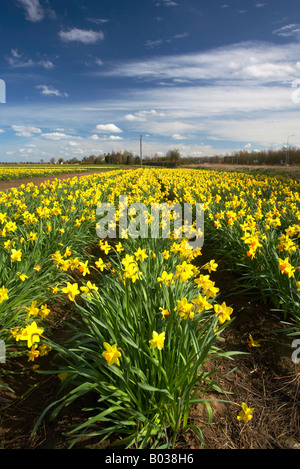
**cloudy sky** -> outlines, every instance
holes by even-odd
[[[139,135],[143,135],[143,155],[165,154],[169,149],[177,148],[184,157],[230,153],[234,150],[280,148],[287,144],[300,145],[300,19],[299,0],[89,0],[1,0],[0,30],[0,161],[49,161],[51,157],[67,159],[126,149],[136,154],[140,152]]]

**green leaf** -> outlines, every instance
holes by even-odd
[[[139,387],[141,387],[143,390],[151,392],[159,392],[167,394],[167,396],[170,398],[168,399],[174,400],[170,393],[167,389],[160,389],[152,386],[145,383],[137,383]]]

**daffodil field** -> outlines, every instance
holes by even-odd
[[[264,301],[271,302],[292,335],[300,332],[300,214],[299,181],[281,177],[209,170],[140,168],[133,170],[122,170],[45,182],[38,186],[31,183],[0,194],[0,339],[5,345],[6,363],[11,367],[17,357],[24,356],[33,373],[56,375],[61,384],[60,393],[41,415],[33,431],[50,415],[55,418],[64,407],[88,394],[95,396],[95,405],[88,410],[86,419],[70,430],[71,446],[84,435],[90,434],[102,441],[116,435],[121,435],[120,443],[128,448],[135,443],[140,448],[175,448],[177,436],[189,427],[203,441],[202,430],[189,421],[191,406],[201,403],[206,408],[208,421],[212,422],[213,414],[207,394],[215,390],[228,406],[237,406],[237,419],[248,423],[254,412],[249,403],[233,403],[221,388],[210,363],[224,357],[234,363],[235,351],[224,351],[222,334],[234,319],[235,312],[231,305],[219,300],[220,289],[210,277],[210,272],[218,269],[217,257],[221,256],[240,278],[243,287]],[[116,207],[116,225],[119,218],[119,199],[123,194],[127,196],[129,206],[140,202],[149,208],[152,203],[204,204],[204,247],[191,249],[187,238],[168,237],[131,237],[122,232],[115,238],[102,239],[97,236],[97,207],[104,202]],[[58,303],[72,312],[62,324],[63,330],[57,339],[52,329],[53,317]],[[202,251],[207,244],[214,254],[209,262],[201,262]],[[6,387],[6,366],[0,364],[1,386]],[[128,220],[134,220],[135,213],[128,212]]]
[[[65,166],[61,165],[45,165],[41,164],[37,166],[31,165],[0,165],[0,181],[15,179],[26,178],[39,177],[53,175],[73,173],[80,173],[88,171],[95,169],[99,169],[99,167],[87,166],[79,166],[69,165]],[[105,169],[107,167],[101,166],[101,169]]]

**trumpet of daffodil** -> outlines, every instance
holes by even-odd
[[[242,409],[239,413],[237,417],[238,421],[239,420],[245,421],[243,422],[246,423],[250,420],[252,419],[253,415],[254,408],[249,408],[246,403],[243,402],[241,405]]]
[[[219,323],[222,324],[226,321],[231,319],[230,317],[233,311],[233,308],[226,306],[226,304],[224,301],[221,305],[217,304],[214,305],[214,307],[215,315],[218,316]]]
[[[280,270],[282,274],[287,274],[289,278],[293,276],[294,276],[295,269],[289,262],[289,261],[288,257],[283,260],[283,259],[278,258],[279,266],[279,270]]]
[[[9,299],[8,294],[8,289],[6,287],[2,286],[0,289],[0,304],[4,301]]]
[[[160,351],[163,348],[165,339],[165,332],[163,332],[159,334],[155,331],[153,331],[151,340],[149,340],[150,345],[150,349],[153,349],[158,348]]]
[[[102,355],[105,359],[107,362],[108,366],[110,366],[113,364],[120,366],[119,358],[121,355],[117,348],[117,345],[115,344],[111,346],[111,345],[105,342],[103,344],[105,350],[102,354]]]
[[[68,295],[68,297],[70,301],[74,301],[76,295],[80,294],[80,292],[78,289],[78,284],[76,283],[72,284],[69,282],[67,282],[67,286],[62,289],[62,292]]]
[[[261,346],[258,341],[255,341],[252,336],[253,335],[249,334],[249,341],[248,339],[247,343],[250,348],[255,347],[259,347]]]

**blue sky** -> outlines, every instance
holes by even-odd
[[[299,0],[145,0],[1,0],[0,33],[0,78],[6,85],[5,102],[0,102],[0,161],[48,161],[53,157],[66,159],[123,150],[139,154],[139,138],[143,135],[143,156],[163,155],[170,149],[177,148],[183,156],[223,154],[242,149],[255,150],[281,147],[288,144],[300,146],[300,17]]]

